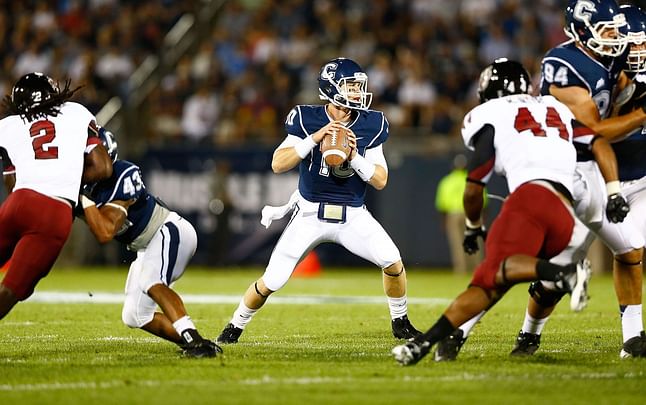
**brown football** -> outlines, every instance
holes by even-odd
[[[331,134],[327,134],[323,139],[321,143],[321,151],[324,159],[327,165],[332,167],[342,165],[347,159],[351,151],[348,140],[348,129],[342,128],[341,130]]]

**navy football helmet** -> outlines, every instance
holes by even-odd
[[[642,10],[635,6],[629,5],[621,5],[620,10],[625,16],[627,24],[627,41],[630,48],[627,61],[627,67],[625,70],[632,73],[641,73],[646,71],[646,14]]]
[[[518,94],[531,94],[532,88],[530,76],[525,68],[518,62],[503,58],[497,59],[483,70],[480,76],[478,90],[478,95],[481,103],[497,98],[509,95]]]
[[[23,76],[17,81],[13,87],[11,95],[11,100],[20,114],[28,114],[32,111],[48,101],[55,95],[59,93],[59,88],[52,79],[43,73],[33,72]]]
[[[112,160],[112,163],[116,161],[118,157],[118,146],[117,142],[113,133],[103,127],[99,127],[98,132],[99,137],[108,154]]]
[[[337,58],[326,63],[322,68],[319,75],[319,97],[323,100],[327,100],[335,105],[353,109],[368,110],[372,100],[372,93],[367,92],[367,86],[368,76],[357,63],[352,60],[344,58]]]
[[[623,54],[627,46],[627,41],[625,36],[626,20],[615,0],[569,0],[565,13],[565,33],[571,38],[581,43],[591,51],[600,56],[616,57]]]

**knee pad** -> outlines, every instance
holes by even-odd
[[[530,295],[534,300],[538,304],[542,307],[547,308],[555,306],[561,299],[566,293],[565,292],[549,290],[539,281],[533,281],[529,286],[528,291]]]
[[[122,310],[122,320],[124,324],[131,328],[140,328],[152,321],[154,316],[154,312],[147,314],[140,313],[137,307],[126,303]]]

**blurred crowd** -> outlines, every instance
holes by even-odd
[[[506,56],[523,60],[533,72],[538,72],[537,65],[544,51],[565,39],[562,28],[564,1],[550,0],[378,0],[371,1],[331,0],[290,0],[244,1],[227,2],[208,36],[203,37],[197,52],[182,59],[172,74],[165,78],[150,99],[151,116],[160,119],[150,133],[152,137],[189,139],[195,142],[227,144],[261,140],[275,142],[283,136],[282,123],[290,108],[297,103],[318,103],[317,73],[325,61],[340,56],[352,58],[363,66],[369,77],[369,88],[374,94],[372,108],[385,110],[394,132],[402,136],[458,136],[463,115],[475,102],[474,84],[479,71],[497,57]]]
[[[327,60],[341,56],[352,58],[363,66],[369,77],[369,89],[374,95],[372,108],[384,110],[391,124],[391,133],[411,137],[445,136],[457,138],[464,113],[476,103],[474,86],[478,72],[495,58],[505,56],[521,60],[531,72],[538,73],[538,64],[544,52],[565,39],[562,28],[566,0],[229,0],[197,44],[164,76],[145,102],[141,116],[146,118],[144,134],[149,142],[158,144],[185,142],[224,145],[258,142],[276,143],[283,135],[283,121],[290,108],[298,103],[318,103],[317,76],[321,65]],[[201,1],[60,0],[56,1],[0,1],[0,42],[3,73],[0,82],[4,95],[15,78],[28,71],[39,70],[58,78],[70,77],[75,84],[85,84],[79,99],[95,112],[112,96],[120,96],[127,104],[128,92],[125,81],[146,55],[158,53],[164,36],[181,14],[199,10]]]
[[[188,1],[159,0],[155,1],[86,0],[24,0],[18,1],[0,0],[0,95],[9,94],[12,85],[20,76],[33,71],[43,72],[58,80],[71,79],[73,87],[82,85],[83,89],[76,98],[96,114],[112,96],[127,97],[126,80],[147,55],[156,54],[160,48],[165,35],[183,13],[198,11],[200,0]]]

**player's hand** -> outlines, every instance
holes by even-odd
[[[620,193],[616,193],[609,196],[608,197],[606,208],[606,213],[608,220],[614,223],[624,222],[623,221],[627,215],[630,210],[628,203]]]
[[[332,121],[326,125],[321,128],[312,135],[312,139],[315,143],[319,144],[327,134],[331,134],[335,132],[340,130],[343,125],[338,121]]]
[[[483,224],[479,227],[473,228],[466,226],[464,234],[463,247],[464,252],[470,255],[475,254],[479,249],[478,241],[478,237],[481,237],[483,241],[486,240],[487,232]]]
[[[357,142],[356,135],[350,128],[346,128],[348,134],[347,139],[348,139],[348,143],[351,149],[350,155],[347,159],[351,161],[356,155],[357,153]]]

